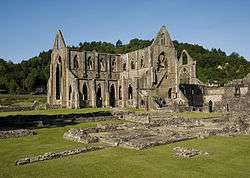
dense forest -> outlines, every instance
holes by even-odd
[[[250,72],[250,63],[246,59],[235,52],[229,55],[228,55],[220,49],[214,49],[209,50],[202,47],[202,46],[185,43],[181,43],[177,41],[173,41],[179,57],[182,50],[186,49],[192,57],[197,63],[197,75],[200,80],[205,83],[212,81],[217,81],[221,86],[233,79],[242,78],[248,73]],[[20,94],[25,93],[42,93],[46,92],[47,81],[49,77],[49,69],[51,50],[44,52],[42,52],[37,56],[17,64],[1,59],[0,60],[0,93]],[[124,53],[147,47],[152,43],[152,40],[131,39],[128,44],[124,44],[119,39],[115,44],[104,42],[95,42],[97,41],[80,43],[77,47],[73,46],[71,47],[87,50],[96,50],[97,52],[114,53]]]

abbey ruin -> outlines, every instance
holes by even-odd
[[[196,76],[196,63],[186,50],[182,51],[181,56],[177,58],[177,52],[173,44],[169,34],[164,25],[156,35],[151,45],[148,47],[124,54],[115,54],[99,53],[95,51],[85,51],[71,48],[66,46],[62,33],[59,30],[56,36],[51,58],[50,71],[50,77],[48,83],[48,104],[68,108],[99,107],[132,107],[149,109],[164,108],[170,111],[194,110],[205,111],[226,111],[243,108],[236,107],[234,103],[242,101],[243,103],[247,104],[248,89],[250,81],[250,75],[243,79],[233,81],[229,84],[223,87],[210,87],[202,83]]]

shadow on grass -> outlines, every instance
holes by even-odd
[[[109,111],[99,111],[97,112],[90,113],[74,114],[65,114],[45,115],[17,115],[1,117],[0,120],[0,130],[4,130],[19,129],[24,128],[31,129],[49,127],[62,127],[68,125],[73,125],[85,122],[92,122],[109,120],[113,118],[112,113]]]

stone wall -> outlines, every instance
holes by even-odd
[[[32,157],[23,158],[16,161],[16,165],[20,165],[29,164],[41,161],[56,159],[67,156],[74,155],[87,152],[99,150],[105,148],[100,146],[99,147],[95,147],[77,148],[69,150],[67,150],[59,152],[49,152],[42,155],[40,155]]]
[[[17,137],[30,136],[34,135],[35,133],[34,131],[26,129],[21,129],[17,130],[13,130],[5,131],[0,131],[0,139],[13,138]]]

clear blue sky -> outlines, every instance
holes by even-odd
[[[96,40],[101,41],[105,41],[115,43],[119,38],[124,43],[133,38],[152,39],[161,26],[165,25],[169,31],[172,38],[182,42],[194,43],[202,45],[207,48],[220,48],[229,54],[234,51],[250,60],[250,0],[147,0],[83,0],[79,1],[71,0],[1,0],[0,11],[0,58],[11,60],[17,62],[38,55],[40,51],[47,50],[52,48],[56,30],[62,29],[67,45],[78,45],[79,42]]]

